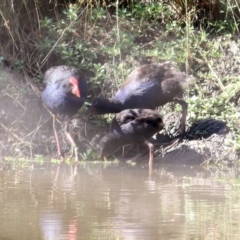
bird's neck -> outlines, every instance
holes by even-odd
[[[106,101],[103,111],[105,112],[102,114],[107,113],[117,113],[123,110],[124,108],[123,104],[120,102],[113,99],[107,99],[107,101]]]

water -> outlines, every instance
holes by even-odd
[[[40,239],[49,240],[103,239],[112,240],[119,239],[134,240],[187,239],[191,240],[200,239],[239,239],[240,233],[240,197],[235,172],[230,170],[226,172],[212,171],[199,167],[166,166],[160,165],[154,167],[151,177],[149,177],[148,168],[141,164],[133,166],[122,163],[109,164],[105,165],[101,163],[86,163],[74,167],[69,165],[33,164],[22,166],[7,165],[0,170],[0,240],[36,240]]]

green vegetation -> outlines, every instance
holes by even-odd
[[[5,64],[25,73],[32,77],[34,83],[41,83],[41,77],[43,72],[52,65],[65,64],[77,66],[81,70],[88,80],[89,86],[89,102],[101,93],[107,97],[112,95],[132,69],[143,63],[170,61],[175,62],[179,69],[193,75],[197,78],[196,84],[188,91],[187,96],[189,107],[189,120],[195,121],[202,118],[212,117],[217,119],[226,121],[231,129],[235,131],[237,138],[236,147],[240,148],[239,104],[240,90],[240,56],[239,28],[240,12],[240,2],[235,0],[204,1],[198,0],[177,0],[173,1],[165,0],[152,1],[148,3],[144,1],[109,1],[88,0],[84,1],[60,1],[33,0],[12,1],[4,0],[0,4],[0,46],[0,64]],[[82,158],[85,158],[92,153],[88,150]]]

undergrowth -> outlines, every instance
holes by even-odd
[[[0,22],[2,30],[0,34],[0,63],[25,72],[33,78],[35,84],[41,84],[42,74],[50,66],[62,64],[77,66],[88,80],[89,90],[89,102],[99,95],[110,97],[116,90],[131,70],[143,63],[157,63],[165,61],[175,62],[179,69],[193,75],[197,78],[196,84],[189,89],[186,95],[189,103],[189,120],[195,121],[199,119],[210,117],[226,121],[231,129],[235,131],[236,136],[240,136],[239,119],[239,92],[240,61],[239,20],[239,1],[195,1],[191,0],[179,1],[153,1],[149,3],[142,1],[70,1],[32,1],[11,1],[3,0],[0,4]],[[240,137],[237,137],[237,147],[240,147]]]

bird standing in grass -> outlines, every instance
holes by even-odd
[[[46,85],[46,86],[41,95],[42,100],[44,104],[53,114],[53,128],[57,145],[58,155],[63,159],[64,159],[62,151],[60,146],[59,141],[58,135],[56,129],[56,114],[64,115],[64,131],[67,138],[71,145],[71,146],[75,153],[75,160],[78,160],[78,156],[77,147],[74,140],[71,135],[69,131],[69,126],[70,118],[81,108],[85,101],[87,97],[87,85],[86,80],[82,77],[77,68],[70,66],[61,65],[63,66],[50,67],[52,68],[48,69],[44,75],[43,79]]]
[[[179,103],[182,107],[182,114],[180,134],[185,135],[185,124],[187,113],[187,103],[183,100],[175,98],[180,94],[193,82],[194,78],[172,68],[166,63],[162,64],[148,64],[140,66],[131,72],[115,95],[111,99],[99,98],[95,99],[88,110],[88,115],[97,114],[118,113],[123,110],[128,109],[139,108],[154,109],[159,106],[162,106],[169,102]]]

